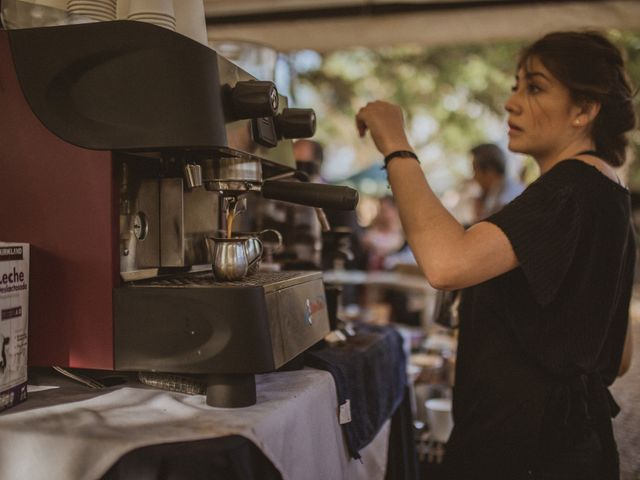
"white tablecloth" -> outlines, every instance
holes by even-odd
[[[199,440],[235,434],[244,436],[258,446],[286,479],[321,479],[368,480],[385,478],[390,419],[384,426],[372,443],[361,451],[362,461],[350,459],[338,419],[338,408],[334,381],[328,372],[305,368],[304,370],[256,375],[257,403],[249,408],[225,409],[207,406],[203,395],[192,396],[143,387],[135,384],[87,393],[62,389],[32,393],[25,404],[0,414],[0,480],[63,480],[100,478],[123,454],[140,447],[171,442]]]

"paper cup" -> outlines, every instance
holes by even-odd
[[[127,20],[133,20],[147,22],[152,23],[156,23],[171,24],[175,29],[176,25],[175,21],[171,18],[167,17],[154,16],[148,15],[137,15],[135,16],[129,16]]]
[[[171,22],[175,23],[175,18],[169,15],[154,13],[137,13],[135,14],[130,14],[127,19],[144,18],[155,19],[167,21],[171,21]]]
[[[116,19],[116,5],[110,0],[69,0],[67,3],[67,11],[72,14],[86,16],[98,20],[107,21]]]
[[[116,12],[116,4],[111,1],[89,0],[69,0],[67,3],[68,7],[81,7],[96,8],[109,11]]]
[[[202,0],[180,0],[174,3],[176,26],[176,31],[179,33],[207,46],[208,42],[204,5]]]
[[[175,31],[176,29],[175,18],[172,0],[129,0],[129,13],[126,19],[149,23]]]
[[[172,0],[130,0],[129,7],[129,15],[140,13],[158,13],[170,15],[175,18],[174,6]]]
[[[129,14],[130,4],[130,0],[117,0],[116,13],[116,15],[117,19],[122,20],[127,19],[127,18]]]
[[[90,14],[94,14],[109,17],[107,18],[115,19],[115,12],[111,12],[100,9],[89,7],[69,7],[68,11],[69,13],[78,14],[86,13]]]
[[[175,25],[167,23],[157,22],[158,21],[142,20],[131,20],[134,21],[138,21],[144,23],[151,24],[160,27],[165,28],[172,31],[175,31]]]
[[[439,399],[430,399],[425,402],[425,407],[427,418],[432,440],[442,443],[447,443],[453,427],[453,420],[451,411],[452,407],[450,399],[437,398]]]

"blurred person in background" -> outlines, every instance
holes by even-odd
[[[524,188],[520,181],[512,178],[506,173],[507,161],[505,153],[499,146],[489,143],[478,145],[471,149],[473,173],[473,179],[480,187],[480,196],[475,199],[474,212],[476,221],[482,220],[497,212],[519,195],[521,194]]]
[[[349,259],[345,259],[344,267],[360,269],[364,267],[364,255],[362,247],[362,228],[358,223],[355,211],[324,209],[324,212],[332,231],[350,231],[348,245],[353,256]],[[309,175],[309,181],[317,183],[327,183],[321,173],[324,156],[324,150],[321,144],[313,140],[304,139],[294,142],[293,149],[297,169]],[[327,239],[323,238],[323,232],[317,218],[305,217],[314,222],[314,227],[308,230],[313,232],[314,238],[322,250]],[[323,270],[333,269],[334,253],[323,251],[321,265]],[[306,208],[307,212],[315,214],[311,208]],[[327,232],[324,236],[331,236],[332,232]],[[296,217],[294,221],[300,221]],[[333,244],[330,240],[328,243]]]
[[[274,256],[276,261],[280,263],[283,269],[303,269],[311,270],[320,268],[321,260],[321,227],[313,208],[284,202],[268,200],[258,197],[257,204],[252,210],[258,212],[257,229],[275,229],[282,234],[284,241],[284,250]],[[294,157],[297,169],[305,173],[310,181],[315,182],[320,181],[320,168],[322,160],[322,147],[316,142],[301,139],[293,144]]]
[[[321,144],[313,140],[302,139],[294,142],[293,147],[293,152],[296,163],[296,168],[309,176],[309,181],[314,182],[322,182],[321,172],[321,168],[324,157],[324,150]]]
[[[462,183],[459,189],[451,196],[443,198],[443,202],[458,221],[466,227],[470,226],[497,212],[516,197],[524,190],[524,186],[520,179],[511,178],[507,173],[507,158],[505,152],[497,145],[489,143],[474,146],[469,152],[471,159],[473,175]]]
[[[335,252],[324,252],[325,236],[331,236],[331,232],[323,235],[315,210],[311,207],[278,202],[268,201],[261,205],[261,228],[274,228],[282,233],[285,244],[285,251],[277,256],[285,269],[327,270],[333,268]],[[350,230],[349,244],[352,257],[344,262],[344,267],[363,269],[365,265],[360,236],[362,230],[357,221],[355,212],[323,209],[332,230]],[[324,149],[320,143],[314,140],[302,139],[293,143],[293,152],[297,170],[306,174],[310,182],[319,183],[327,183],[320,174],[324,158]],[[346,292],[345,296],[354,297]],[[333,244],[330,238],[329,244]]]
[[[397,252],[403,247],[405,241],[398,211],[392,197],[388,196],[380,199],[378,213],[369,227],[365,230],[362,241],[367,257],[367,270],[381,270],[385,260],[388,256]]]
[[[507,158],[505,153],[498,145],[490,143],[476,145],[470,151],[472,162],[473,176],[471,180],[472,184],[467,183],[463,188],[461,194],[461,200],[452,213],[464,226],[468,227],[489,217],[500,210],[524,191],[524,186],[519,179],[513,178],[507,174]],[[463,291],[458,290],[440,293],[440,311],[436,322],[449,327],[456,327],[456,315],[450,310],[458,304],[459,296]]]
[[[287,231],[284,236],[286,244],[291,251],[295,252],[297,263],[296,268],[315,269],[320,269],[322,262],[322,230],[314,209],[310,207],[286,204],[286,219]],[[293,143],[293,153],[297,169],[303,172],[308,176],[309,182],[323,183],[320,173],[323,159],[323,148],[319,143],[312,140],[303,139]]]

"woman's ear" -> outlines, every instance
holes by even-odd
[[[586,102],[581,106],[579,111],[574,121],[574,126],[585,126],[593,122],[600,111],[601,105],[599,102],[589,101],[591,102]]]

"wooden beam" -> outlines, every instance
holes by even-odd
[[[633,0],[605,1],[535,2],[503,2],[499,5],[492,2],[471,8],[444,8],[396,13],[327,17],[284,18],[262,22],[234,23],[208,23],[208,38],[218,40],[243,40],[266,44],[284,52],[305,49],[312,49],[323,52],[352,47],[378,47],[403,44],[437,45],[492,42],[532,38],[553,30],[582,29],[588,28],[599,29],[617,28],[623,30],[640,31],[640,2]]]

